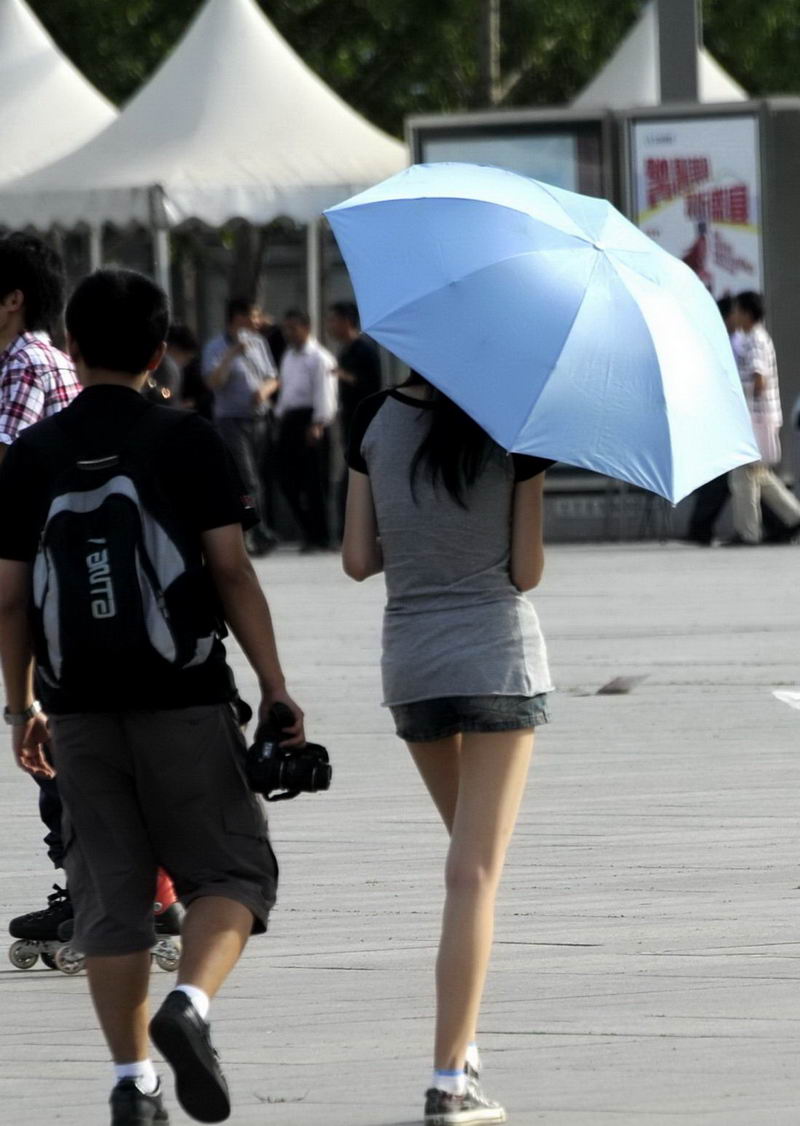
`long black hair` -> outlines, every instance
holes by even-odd
[[[466,492],[473,485],[485,466],[495,444],[488,434],[465,412],[453,401],[433,386],[417,372],[412,370],[408,385],[427,386],[434,408],[426,412],[430,417],[429,427],[412,461],[410,474],[412,495],[416,501],[415,485],[419,471],[425,471],[434,485],[440,480],[450,495],[461,507],[466,508]]]

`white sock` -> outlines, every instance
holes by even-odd
[[[207,1019],[208,1014],[210,1007],[210,998],[204,991],[199,988],[189,984],[180,984],[175,987],[175,991],[184,993],[190,1000],[198,1013],[203,1020]]]
[[[434,1069],[431,1085],[435,1088],[448,1094],[460,1096],[466,1094],[467,1084],[467,1078],[464,1070]]]
[[[468,1044],[466,1054],[465,1061],[475,1072],[480,1072],[481,1068],[481,1059],[478,1048],[477,1042],[473,1041]]]
[[[123,1064],[114,1064],[114,1071],[117,1083],[126,1078],[133,1078],[142,1094],[152,1094],[157,1090],[159,1081],[151,1059],[146,1060]]]

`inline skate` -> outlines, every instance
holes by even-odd
[[[23,970],[33,969],[39,958],[48,969],[57,969],[55,957],[60,945],[59,928],[72,922],[73,908],[68,891],[54,883],[54,891],[48,898],[48,906],[42,910],[31,912],[13,919],[9,925],[9,933],[15,940],[9,950],[9,959],[16,968]]]
[[[184,910],[178,901],[172,881],[165,871],[159,869],[154,914],[156,941],[151,951],[153,961],[165,972],[174,972],[177,968],[180,956],[180,933]],[[59,942],[53,958],[55,968],[70,976],[81,972],[85,963],[85,955],[71,944],[73,932],[73,919],[69,918],[63,922],[58,931]]]

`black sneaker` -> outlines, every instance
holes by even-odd
[[[54,893],[48,896],[48,904],[47,908],[14,918],[9,925],[9,933],[13,938],[44,941],[53,941],[57,939],[59,925],[73,917],[73,907],[68,891],[54,883]]]
[[[454,1124],[487,1123],[501,1123],[506,1121],[506,1113],[501,1105],[486,1098],[477,1080],[470,1077],[464,1095],[453,1095],[434,1088],[428,1090],[425,1097],[424,1120],[426,1126],[450,1126]]]
[[[160,1081],[155,1093],[145,1095],[139,1088],[133,1078],[127,1078],[120,1081],[111,1092],[110,1103],[112,1111],[111,1126],[150,1126],[154,1123],[169,1123],[169,1118],[162,1099],[162,1089]]]
[[[211,1043],[208,1024],[200,1017],[189,998],[181,991],[171,991],[150,1023],[150,1037],[175,1073],[176,1095],[185,1112],[198,1121],[214,1123],[229,1118],[231,1107],[227,1084],[221,1070],[218,1057]]]

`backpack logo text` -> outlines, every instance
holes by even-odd
[[[99,619],[105,619],[117,616],[107,547],[89,554],[86,558],[87,569],[88,567],[90,592],[92,596],[91,607],[92,617]],[[100,545],[106,543],[106,539],[90,539],[88,543]]]

